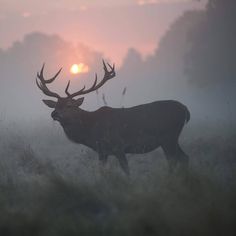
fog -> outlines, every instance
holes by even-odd
[[[121,36],[117,39],[118,32],[110,38],[110,49],[103,50],[91,41],[87,44],[84,40],[71,40],[67,36],[49,29],[26,32],[21,31],[22,37],[0,50],[0,206],[0,234],[6,236],[11,235],[38,235],[42,236],[65,235],[141,235],[158,235],[162,236],[183,235],[235,235],[235,230],[236,148],[236,112],[235,108],[236,94],[235,40],[236,40],[235,0],[209,0],[205,8],[189,9],[178,15],[170,10],[172,18],[167,16],[167,12],[163,12],[169,24],[156,21],[156,13],[152,23],[148,20],[142,29],[133,27],[135,34],[129,33],[136,38],[145,34],[140,41],[132,43],[124,37],[125,47],[118,47]],[[96,72],[100,81],[104,74],[102,59],[116,66],[116,76],[110,80],[96,92],[86,95],[82,108],[88,111],[93,111],[105,105],[113,107],[129,107],[161,100],[177,100],[186,105],[191,113],[191,119],[184,127],[179,142],[189,157],[189,169],[176,168],[174,172],[168,171],[168,161],[161,148],[149,153],[141,154],[127,154],[131,174],[128,178],[121,170],[118,160],[111,155],[106,166],[101,166],[96,152],[86,146],[71,142],[66,136],[60,124],[51,118],[52,110],[43,104],[42,99],[51,99],[42,93],[36,85],[36,75],[45,63],[45,77],[50,78],[63,68],[56,81],[49,85],[50,89],[65,97],[66,82],[71,81],[70,92],[93,85]],[[151,30],[159,27],[160,23],[163,32],[155,31],[156,39],[154,47],[144,53],[138,42],[145,46]],[[82,62],[90,68],[87,74],[71,75],[70,70],[71,64]],[[157,5],[157,1],[135,1],[135,6],[151,8]],[[118,7],[120,12],[121,7],[127,6],[125,1],[119,4],[109,0],[112,9]],[[114,56],[122,48],[125,52],[125,56],[121,53],[116,61]],[[101,1],[94,5],[92,0],[88,6],[101,7]],[[165,9],[172,5],[174,1],[167,1]],[[60,6],[64,5],[65,1],[59,1]],[[103,19],[108,19],[106,14]]]
[[[187,73],[187,62],[191,46],[190,33],[201,21],[204,16],[204,11],[189,11],[184,14],[173,23],[160,41],[158,47],[145,59],[137,49],[129,48],[120,67],[116,67],[117,76],[106,84],[98,91],[85,96],[84,109],[95,110],[104,105],[102,97],[104,93],[108,106],[117,107],[128,107],[158,100],[173,99],[181,101],[188,106],[191,111],[193,122],[200,122],[223,126],[233,125],[235,118],[235,111],[234,107],[235,97],[235,80],[226,77],[219,80],[204,83],[192,80]],[[95,73],[98,73],[98,78],[102,80],[103,74],[102,58],[111,63],[117,63],[110,60],[109,56],[79,43],[75,45],[56,35],[51,35],[35,32],[25,36],[23,40],[15,42],[10,48],[0,51],[1,91],[0,95],[1,99],[0,103],[3,119],[15,122],[34,122],[41,119],[50,120],[50,110],[41,101],[45,97],[37,87],[35,82],[36,74],[45,62],[45,75],[51,77],[62,67],[62,72],[55,83],[51,85],[51,89],[59,92],[62,96],[68,80],[72,81],[70,89],[75,92],[85,86],[91,86],[95,78]],[[90,67],[89,73],[73,76],[68,72],[72,62],[81,60]],[[125,87],[127,93],[121,95]]]
[[[150,1],[140,1],[144,3],[140,5],[138,1],[133,0],[124,2],[111,0],[112,1],[55,1],[37,0],[33,2],[29,1],[17,1],[13,0],[1,5],[0,14],[0,32],[1,36],[0,47],[5,49],[9,47],[17,40],[23,40],[24,36],[34,31],[41,32],[47,34],[58,34],[64,39],[73,43],[82,42],[92,48],[103,52],[110,57],[117,63],[120,64],[129,47],[134,47],[139,49],[143,55],[147,55],[153,51],[161,37],[173,21],[185,10],[202,8],[205,5],[201,2],[189,1]],[[155,21],[155,27],[149,28]]]

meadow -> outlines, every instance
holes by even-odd
[[[142,236],[147,235],[158,235],[162,236],[174,235],[179,236],[196,235],[235,235],[236,229],[236,134],[220,130],[213,132],[220,127],[187,126],[181,137],[181,143],[190,157],[190,168],[187,176],[179,171],[173,174],[169,175],[165,157],[160,149],[148,154],[128,156],[132,176],[128,179],[120,170],[116,158],[110,157],[106,168],[100,168],[96,153],[82,146],[71,143],[67,140],[59,126],[53,123],[47,125],[32,124],[27,128],[13,123],[1,122],[0,150],[0,235],[46,236],[77,235],[125,236],[132,235]]]

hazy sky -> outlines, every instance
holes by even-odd
[[[33,0],[0,0],[0,48],[6,48],[11,46],[14,41],[21,40],[25,35],[34,31],[38,31],[49,34],[58,34],[63,38],[74,43],[81,42],[98,51],[103,52],[114,61],[121,62],[128,48],[133,47],[137,49],[145,55],[151,53],[157,47],[159,39],[167,29],[171,22],[185,10],[199,8],[202,4],[197,1],[191,0],[95,0]]]
[[[55,90],[63,93],[68,80],[73,78],[70,90],[74,92],[85,85],[90,87],[94,79],[94,73],[98,72],[99,80],[104,75],[101,63],[101,58],[109,59],[117,65],[121,63],[129,48],[133,47],[144,55],[151,54],[146,61],[140,59],[140,55],[134,50],[130,50],[124,64],[117,69],[117,78],[100,90],[100,99],[94,94],[87,96],[83,107],[90,109],[97,109],[102,103],[101,94],[105,93],[109,106],[121,107],[121,91],[127,86],[127,96],[123,104],[127,107],[156,100],[169,99],[179,99],[188,105],[190,102],[200,116],[203,102],[207,112],[214,110],[213,115],[217,110],[222,96],[212,96],[212,100],[205,101],[204,94],[209,94],[208,90],[202,92],[199,99],[199,90],[195,93],[190,90],[182,73],[182,67],[186,38],[186,29],[195,23],[195,17],[189,17],[190,21],[184,22],[174,29],[167,39],[164,53],[154,49],[158,48],[158,42],[174,21],[185,11],[204,7],[204,3],[196,0],[183,1],[171,0],[166,1],[142,0],[105,0],[101,1],[79,0],[0,0],[0,66],[1,75],[0,82],[0,110],[14,120],[19,117],[23,119],[37,117],[46,117],[50,120],[49,110],[40,100],[45,97],[37,88],[35,84],[35,75],[45,61],[46,63],[45,75],[49,77],[62,66],[63,71],[57,84],[51,86]],[[69,75],[70,66],[74,63],[86,63],[90,69],[89,73],[76,76]],[[75,47],[70,43],[66,43],[64,40],[74,43],[81,42],[93,50],[87,48],[80,45]],[[222,107],[229,108],[224,103],[222,98]],[[104,52],[105,56],[93,51]],[[223,88],[216,90],[218,95]],[[215,105],[209,109],[210,102]],[[226,114],[220,110],[220,115]],[[217,104],[214,98],[218,97]],[[173,36],[173,41],[168,39]],[[58,37],[50,35],[58,34]],[[13,98],[17,97],[17,103]],[[1,50],[8,48],[5,52]]]
[[[43,9],[44,9],[48,10],[57,8],[70,9],[77,9],[81,7],[82,6],[92,7],[97,6],[106,6],[131,5],[137,5],[135,4],[141,5],[150,4],[167,3],[186,2],[186,3],[191,1],[193,0],[118,0],[120,1],[114,0],[49,0],[51,1],[43,0],[34,0],[36,1],[28,0],[1,0],[1,10],[16,11],[24,10],[27,8],[34,11],[39,11]]]

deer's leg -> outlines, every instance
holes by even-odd
[[[104,165],[106,164],[108,159],[108,155],[105,154],[101,152],[97,155],[99,155],[99,161],[102,166],[106,166]]]
[[[165,154],[166,158],[168,162],[169,170],[170,173],[174,173],[172,172],[176,169],[177,161],[178,163],[177,146],[177,142],[173,141],[168,141],[167,143],[167,141],[161,145],[162,148]]]
[[[189,162],[189,158],[187,154],[183,151],[178,143],[177,144],[177,151],[178,159],[180,163],[183,168],[188,169]]]
[[[116,156],[123,171],[124,171],[127,176],[131,175],[130,174],[130,172],[127,159],[124,153],[121,153],[117,155]]]
[[[106,165],[108,157],[109,156],[102,153],[98,153],[99,157],[99,167],[101,175],[105,175],[106,173]]]

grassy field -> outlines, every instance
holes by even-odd
[[[167,169],[167,164],[161,149],[145,155],[129,156],[131,172],[131,178],[126,178],[120,170],[117,161],[112,156],[109,160],[108,166],[104,169],[100,169],[96,154],[84,147],[70,143],[64,136],[60,128],[54,125],[50,128],[46,126],[34,127],[26,129],[20,129],[13,124],[2,127],[0,138],[0,235],[46,236],[77,235],[139,236],[152,235],[164,236],[173,235],[179,236],[212,235],[235,235],[236,229],[236,135],[225,135],[208,134],[206,128],[192,130],[184,134],[181,141],[185,150],[190,156],[191,164],[188,176],[180,172],[169,175]]]

